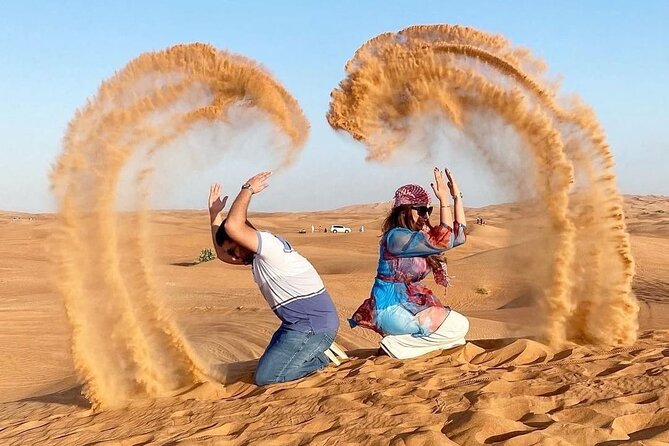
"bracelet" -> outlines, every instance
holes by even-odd
[[[256,193],[255,192],[252,187],[249,183],[244,183],[246,184],[242,185],[241,190],[248,190],[250,191],[252,195]]]

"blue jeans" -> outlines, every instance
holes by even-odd
[[[267,348],[259,360],[254,379],[257,385],[264,385],[289,381],[298,379],[325,367],[329,361],[324,351],[329,348],[336,336],[336,331],[322,333],[304,332],[288,329],[282,325],[274,334]]]

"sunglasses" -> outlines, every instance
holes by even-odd
[[[433,208],[432,206],[412,206],[412,209],[416,210],[419,215],[419,216],[424,217],[430,216],[432,212]]]

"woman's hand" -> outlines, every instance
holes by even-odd
[[[454,200],[458,198],[461,198],[461,192],[452,174],[449,169],[445,168],[445,172],[448,179],[448,187],[450,194]]]
[[[223,197],[223,199],[220,198],[221,184],[215,183],[210,186],[209,201],[209,210],[210,216],[212,221],[222,212],[225,207],[228,197],[228,196]]]
[[[250,185],[252,193],[255,194],[260,192],[269,186],[268,183],[268,179],[273,172],[262,172],[254,176],[248,180],[246,184]]]
[[[435,195],[440,202],[444,203],[448,201],[448,191],[450,188],[450,182],[447,189],[446,182],[443,173],[439,169],[435,167],[434,172],[435,182],[431,184],[433,190]]]

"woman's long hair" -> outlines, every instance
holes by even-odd
[[[384,235],[392,229],[400,227],[412,230],[417,230],[415,224],[412,219],[411,213],[412,205],[400,205],[391,209],[382,226],[382,231]]]

